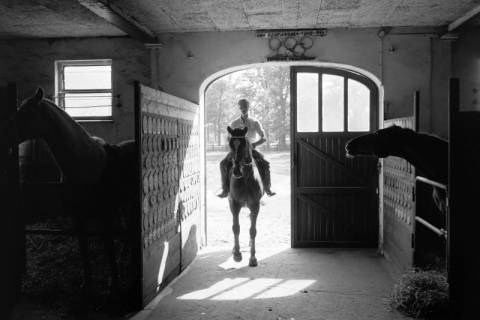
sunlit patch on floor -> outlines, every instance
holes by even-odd
[[[256,296],[255,299],[260,299],[277,298],[289,296],[301,291],[313,284],[316,280],[287,280],[280,283],[266,291]]]
[[[185,300],[201,300],[206,299],[213,296],[225,291],[235,286],[237,286],[249,280],[248,278],[238,278],[230,279],[232,278],[227,278],[223,280],[216,283],[210,287],[206,289],[195,291],[178,297],[178,299]]]
[[[216,296],[211,299],[213,300],[239,300],[249,298],[254,295],[263,291],[282,281],[281,279],[258,278],[260,279],[254,279],[247,282],[230,290]]]
[[[214,284],[208,288],[191,292],[181,296],[176,299],[185,300],[201,300],[205,299],[216,300],[239,300],[251,298],[254,299],[261,299],[278,298],[290,296],[300,292],[314,283],[316,280],[302,279],[295,279],[287,280],[283,279],[267,278],[247,279],[249,278],[226,278]]]

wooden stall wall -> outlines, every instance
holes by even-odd
[[[185,100],[136,83],[136,105],[137,139],[140,150],[141,208],[140,232],[142,251],[141,258],[142,304],[145,305],[194,259],[200,243],[200,172],[199,109],[197,105]]]
[[[452,315],[456,319],[475,319],[478,314],[478,307],[480,278],[479,274],[480,266],[480,256],[478,252],[478,239],[480,220],[478,213],[478,206],[480,171],[480,144],[480,110],[461,111],[463,107],[468,101],[460,87],[467,84],[461,81],[465,78],[453,78],[450,82],[450,119],[449,128],[450,132],[449,155],[449,209],[448,218],[449,266],[450,300]]]
[[[383,252],[387,258],[392,262],[393,267],[397,272],[413,266],[414,247],[415,201],[415,168],[404,159],[397,157],[388,157],[383,160]],[[395,125],[415,130],[415,117],[406,117],[402,118],[384,120],[384,127]]]
[[[1,203],[0,246],[3,257],[0,270],[2,304],[0,304],[0,317],[4,317],[8,318],[20,292],[21,279],[24,269],[25,250],[24,245],[23,226],[19,212],[19,177],[18,154],[18,147],[14,146],[8,150],[0,150],[0,199]],[[1,103],[0,112],[0,124],[7,120],[10,116],[16,112],[17,106],[17,88],[15,84],[10,84],[4,87],[0,87],[0,99]]]

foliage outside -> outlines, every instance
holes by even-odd
[[[207,144],[210,150],[221,150],[226,144],[226,127],[240,115],[237,103],[239,99],[246,98],[250,103],[250,115],[260,121],[266,133],[267,141],[265,145],[266,149],[284,150],[288,148],[289,142],[289,128],[290,122],[289,105],[290,101],[289,68],[276,66],[262,66],[231,73],[216,80],[209,86],[206,92],[205,104],[206,110]]]
[[[443,317],[447,318],[448,314],[448,284],[445,272],[430,270],[410,270],[401,276],[399,281],[394,287],[389,299],[390,305],[394,308],[407,315],[417,318],[438,319]]]

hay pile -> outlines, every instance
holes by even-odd
[[[447,318],[448,314],[448,285],[446,273],[433,270],[410,270],[401,277],[399,281],[394,287],[389,299],[390,305],[394,308],[407,315],[417,318],[436,319],[443,318]]]
[[[84,280],[82,263],[77,238],[72,236],[28,235],[26,239],[26,270],[22,285],[22,302],[33,310],[29,316],[37,318],[54,319],[69,319],[78,314],[87,311],[109,313],[113,310],[118,313],[129,312],[133,309],[131,295],[132,285],[136,280],[133,276],[132,268],[135,266],[131,260],[131,251],[124,240],[115,239],[115,248],[120,275],[120,296],[111,297],[109,288],[110,274],[110,265],[105,254],[103,240],[99,237],[89,237],[89,263],[92,269],[92,292],[86,297],[81,286]],[[66,218],[57,217],[34,225],[34,227],[51,228],[71,228],[71,222]]]

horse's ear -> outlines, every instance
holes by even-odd
[[[227,130],[231,135],[233,131],[231,127],[229,126],[227,126]]]
[[[36,95],[35,93],[34,99],[37,103],[43,99],[44,93],[43,89],[39,87],[37,90]]]

